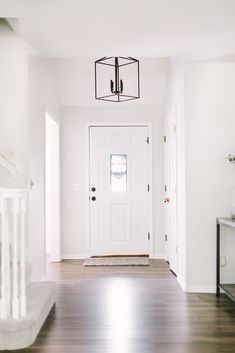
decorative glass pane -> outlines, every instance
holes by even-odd
[[[111,192],[127,192],[127,155],[125,154],[114,154],[110,156],[110,166],[111,186]]]

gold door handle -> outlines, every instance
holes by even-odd
[[[170,198],[166,197],[164,200],[165,203],[170,203]]]

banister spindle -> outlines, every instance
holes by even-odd
[[[3,319],[7,318],[8,314],[8,307],[7,303],[8,301],[7,284],[9,283],[9,279],[7,279],[7,274],[9,277],[9,271],[7,271],[7,268],[9,268],[9,264],[7,264],[7,259],[9,262],[9,255],[7,258],[7,254],[6,251],[8,250],[9,244],[7,247],[8,241],[8,231],[7,218],[7,200],[4,198],[0,198],[0,204],[1,226],[2,247],[1,251],[2,253],[1,256],[2,261],[1,264],[1,319]]]
[[[12,201],[13,224],[13,265],[12,263],[13,269],[13,273],[12,294],[12,316],[15,320],[19,318],[19,307],[18,286],[18,241],[17,237],[18,229],[18,224],[19,204],[19,198],[14,198]]]
[[[20,270],[21,274],[20,279],[21,279],[20,284],[20,316],[22,317],[26,315],[26,291],[25,270],[25,223],[26,203],[26,198],[21,198],[20,203],[20,214],[21,230],[21,234],[20,243],[21,241],[20,247],[21,251],[20,262]]]
[[[26,249],[25,251],[26,217],[27,199],[28,195],[27,190],[13,189],[6,189],[0,188],[0,261],[1,272],[0,275],[0,319],[7,319],[9,318],[18,319],[26,316]]]

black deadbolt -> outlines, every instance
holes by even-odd
[[[93,187],[91,189],[92,192],[95,192],[97,190],[95,189],[97,188]]]
[[[97,200],[96,199],[96,197],[94,196],[90,199],[93,201]]]

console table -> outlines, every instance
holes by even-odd
[[[216,254],[216,293],[218,297],[220,294],[220,289],[223,289],[226,294],[234,301],[235,301],[235,284],[221,284],[220,281],[220,248],[221,226],[225,226],[235,230],[235,219],[229,218],[217,218],[217,227]]]

